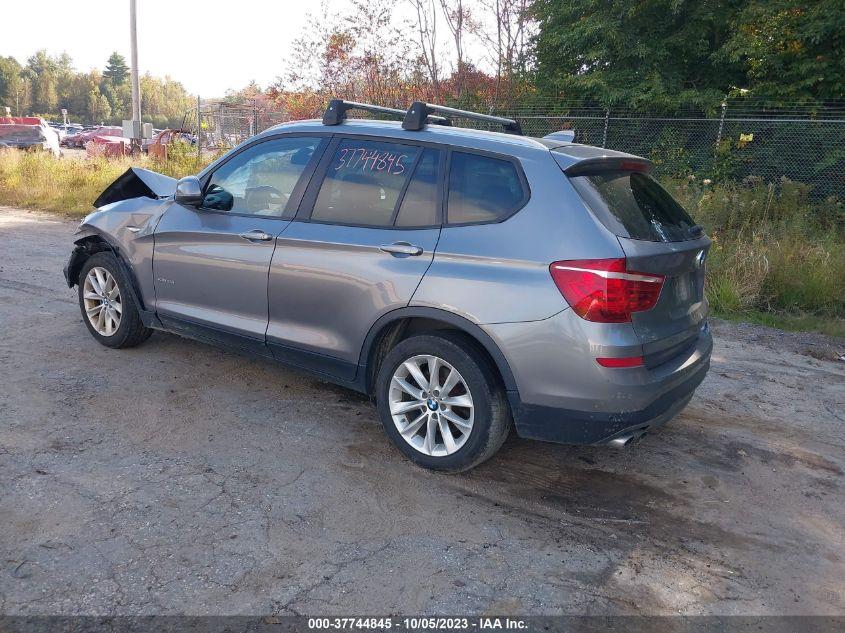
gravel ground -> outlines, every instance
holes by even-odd
[[[138,349],[117,351],[98,346],[84,328],[74,295],[60,277],[75,223],[55,217],[0,208],[0,368],[0,614],[290,614],[294,613],[701,614],[845,614],[845,365],[845,341],[718,322],[712,370],[685,413],[629,450],[558,446],[510,438],[498,456],[466,476],[443,476],[417,469],[389,445],[366,398],[274,365],[159,333]]]

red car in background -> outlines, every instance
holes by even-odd
[[[50,152],[57,156],[60,156],[59,135],[44,120],[38,117],[0,117],[0,148],[12,148],[30,150],[41,150]]]
[[[100,136],[105,136],[122,137],[123,133],[122,127],[116,126],[99,126],[99,127],[81,132],[81,133],[69,136],[64,139],[63,143],[66,147],[75,148],[82,148],[95,137]]]

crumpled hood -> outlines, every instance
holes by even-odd
[[[106,188],[94,202],[93,206],[97,208],[119,201],[135,198],[144,197],[156,199],[170,196],[175,193],[177,179],[145,169],[136,167],[131,167],[110,185]]]

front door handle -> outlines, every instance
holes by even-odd
[[[269,241],[273,239],[273,236],[259,229],[255,229],[240,234],[240,237],[250,242]]]
[[[405,242],[394,242],[396,243],[380,246],[381,251],[395,255],[417,256],[422,254],[424,250],[422,247]]]

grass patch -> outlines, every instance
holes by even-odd
[[[208,162],[198,163],[195,151],[185,144],[175,144],[169,148],[167,160],[157,161],[144,156],[121,159],[56,157],[51,154],[39,152],[23,152],[16,150],[0,150],[0,204],[49,211],[83,217],[92,210],[92,203],[106,187],[131,166],[143,167],[177,178],[199,172]]]
[[[728,313],[717,315],[726,320],[737,322],[743,322],[766,326],[786,331],[801,332],[817,332],[835,337],[845,338],[845,319],[836,317],[824,317],[807,314],[781,314],[756,310]]]
[[[668,182],[667,187],[705,228],[713,243],[708,259],[706,292],[714,314],[724,318],[751,321],[790,330],[814,330],[842,337],[845,314],[845,209],[837,199],[813,200],[806,185],[785,180],[775,184],[749,179],[740,183],[706,184],[691,180]]]

